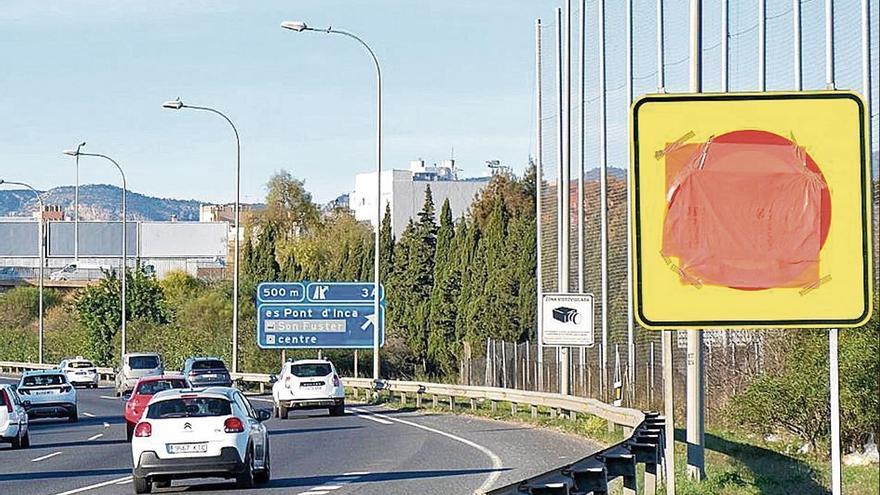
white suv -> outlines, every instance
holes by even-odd
[[[97,388],[99,377],[95,365],[81,356],[74,358],[63,359],[59,365],[59,369],[65,374],[69,382],[73,385],[82,385],[88,388]]]
[[[68,382],[67,378],[61,371],[55,370],[27,371],[23,373],[17,388],[17,392],[26,403],[25,408],[29,417],[67,417],[70,422],[78,422],[77,397],[74,387]]]
[[[13,449],[26,448],[30,446],[29,427],[28,418],[22,402],[20,398],[12,386],[4,384],[0,384],[0,442],[7,442],[11,443]]]
[[[255,410],[237,388],[212,387],[205,389],[172,389],[161,391],[153,396],[140,420],[135,427],[132,440],[133,480],[135,493],[149,493],[154,482],[157,488],[168,488],[173,479],[219,477],[235,479],[238,488],[251,488],[255,483],[266,483],[270,477],[270,460],[268,434],[263,422],[272,416],[268,410]]]
[[[333,364],[326,360],[300,360],[284,363],[280,375],[270,377],[273,381],[272,391],[275,417],[287,418],[290,409],[305,409],[328,408],[331,415],[335,416],[344,415],[344,388]]]

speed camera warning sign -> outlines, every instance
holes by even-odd
[[[649,328],[852,327],[864,324],[871,314],[871,202],[866,133],[867,119],[863,100],[853,92],[822,92],[662,95],[645,96],[633,104],[631,184],[635,315],[640,324]]]
[[[550,346],[590,346],[594,344],[593,296],[589,294],[544,294],[542,301],[542,344]]]

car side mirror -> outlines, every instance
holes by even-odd
[[[131,393],[123,393],[121,396],[121,400],[124,402],[126,402],[130,400],[132,395]]]
[[[13,391],[17,391],[18,387],[18,384],[13,384],[9,386],[11,387]]]
[[[263,422],[271,418],[272,414],[270,410],[264,409],[260,409],[258,410],[257,411],[257,417],[258,421]]]
[[[275,374],[269,376],[269,382],[272,384],[276,383],[278,380],[278,379],[277,375],[273,375]]]
[[[29,408],[31,405],[31,401],[29,400],[26,400],[22,401],[22,406],[25,408]]]

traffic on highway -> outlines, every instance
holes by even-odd
[[[425,415],[405,410],[395,411],[355,402],[346,411],[344,390],[332,361],[311,359],[285,362],[276,378],[273,374],[271,395],[248,394],[230,385],[195,386],[186,375],[157,366],[117,393],[113,383],[71,383],[61,368],[26,372],[19,377],[0,377],[0,437],[9,446],[0,448],[0,494],[68,494],[175,493],[180,491],[206,493],[287,493],[313,495],[331,493],[467,493],[535,474],[599,448],[590,441],[520,425],[442,415]],[[212,371],[223,363],[219,358],[194,357],[186,363],[210,361]],[[159,355],[139,352],[128,357],[127,363],[137,365],[136,357]]]

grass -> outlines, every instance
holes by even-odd
[[[699,483],[686,479],[685,430],[676,430],[676,486],[678,495],[824,495],[830,493],[830,462],[811,454],[803,455],[793,454],[797,449],[797,443],[790,437],[778,442],[767,443],[761,436],[727,428],[710,428],[706,433],[706,479]],[[547,408],[540,408],[538,418],[533,418],[528,407],[519,407],[516,413],[511,412],[511,403],[498,402],[493,412],[490,401],[478,401],[474,410],[468,401],[456,401],[455,413],[507,421],[530,424],[588,438],[604,445],[609,445],[623,440],[622,430],[609,432],[605,421],[595,416],[580,415],[573,421],[564,416],[552,418]],[[843,466],[843,495],[880,495],[880,466]],[[415,410],[414,401],[411,397],[406,405],[401,405],[397,398],[383,393],[374,403],[397,409]],[[451,413],[447,399],[439,401],[437,408],[432,407],[432,400],[422,401],[423,409],[436,412]],[[618,482],[611,487],[610,494],[623,493]]]

